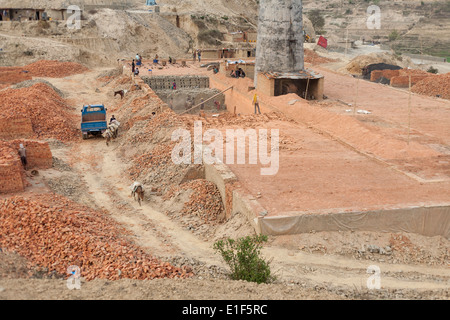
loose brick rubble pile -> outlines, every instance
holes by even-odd
[[[12,122],[7,126],[0,128],[0,136],[4,136],[9,135],[9,138],[21,138],[30,136],[30,120],[32,129],[37,138],[53,138],[65,141],[74,140],[78,135],[78,131],[76,125],[78,119],[68,111],[68,107],[64,100],[53,90],[48,86],[42,83],[38,83],[28,88],[8,89],[0,92],[0,123],[5,123]],[[20,126],[15,129],[14,124]]]
[[[309,63],[316,65],[317,64],[321,64],[333,62],[334,62],[338,61],[334,59],[331,59],[319,56],[315,51],[309,49],[305,49],[304,52],[304,62]]]
[[[78,63],[72,62],[62,62],[54,60],[41,60],[22,67],[0,67],[0,74],[8,73],[13,77],[17,77],[18,81],[22,78],[27,78],[20,81],[8,82],[9,83],[15,83],[31,79],[31,77],[47,77],[58,78],[65,77],[81,73],[88,71],[88,68]]]
[[[19,68],[0,67],[0,84],[3,85],[7,85],[14,84],[28,80],[31,80],[32,78],[31,74],[24,72]]]
[[[223,216],[224,211],[224,207],[222,203],[220,193],[216,185],[209,181],[202,179],[197,179],[172,188],[165,194],[164,198],[169,199],[182,190],[192,190],[189,200],[184,205],[182,212],[183,215],[194,215],[199,217],[206,223],[213,223],[220,220]]]
[[[413,92],[430,96],[435,96],[439,95],[441,97],[445,99],[450,99],[450,73],[438,75],[424,79],[417,83],[411,88]]]
[[[62,275],[66,274],[67,268],[72,265],[78,265],[81,269],[81,274],[87,281],[99,278],[113,280],[124,278],[136,279],[175,278],[185,278],[193,275],[184,269],[157,260],[129,241],[126,237],[126,231],[105,214],[80,205],[60,196],[54,195],[37,195],[33,200],[15,197],[0,201],[0,247],[15,251],[29,260],[32,265],[45,268],[50,272],[55,271]]]

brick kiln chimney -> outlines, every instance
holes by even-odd
[[[304,68],[303,33],[302,8],[302,4],[301,0],[260,0],[258,27],[255,75],[255,86],[256,82],[257,74],[263,72],[292,73],[297,73]]]

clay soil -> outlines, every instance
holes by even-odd
[[[427,238],[412,234],[400,234],[357,232],[314,233],[296,236],[271,237],[262,254],[269,259],[277,279],[274,283],[261,285],[228,279],[226,265],[212,248],[214,241],[225,236],[236,237],[255,233],[244,216],[237,215],[226,221],[201,222],[221,208],[209,204],[220,204],[219,197],[204,198],[206,211],[196,217],[200,209],[192,205],[192,192],[215,194],[211,186],[200,182],[184,184],[171,195],[164,198],[165,193],[181,183],[178,171],[184,170],[163,161],[150,161],[138,173],[147,185],[162,191],[148,194],[141,207],[131,196],[129,187],[133,181],[129,170],[135,159],[145,154],[165,154],[171,131],[179,122],[177,117],[165,117],[156,98],[141,99],[145,94],[141,90],[129,92],[123,100],[113,94],[114,90],[131,88],[132,80],[123,76],[105,81],[97,80],[106,70],[95,69],[69,78],[46,79],[66,95],[65,102],[74,108],[67,108],[75,117],[80,115],[77,106],[88,101],[105,103],[125,125],[117,140],[108,147],[103,139],[61,141],[47,137],[54,159],[54,167],[27,178],[30,184],[22,194],[0,194],[0,201],[7,201],[19,197],[34,201],[57,194],[66,199],[60,204],[68,204],[67,210],[75,210],[81,206],[105,215],[121,228],[120,236],[127,240],[120,245],[142,251],[142,257],[152,256],[162,262],[165,270],[186,271],[182,279],[131,279],[116,270],[111,270],[117,280],[97,275],[110,270],[87,268],[80,290],[69,290],[66,285],[67,275],[59,268],[51,268],[54,262],[42,251],[40,257],[30,256],[20,248],[27,248],[27,244],[12,234],[15,245],[3,238],[0,256],[0,299],[283,299],[448,299],[450,275],[448,269],[449,241],[441,237]],[[280,173],[275,179],[261,179],[257,167],[231,166],[243,186],[275,214],[279,211],[346,207],[352,209],[417,201],[443,201],[449,199],[449,181],[421,185],[400,171],[394,171],[358,151],[365,148],[357,144],[351,148],[322,132],[327,127],[317,128],[295,117],[295,108],[308,107],[304,102],[287,106],[295,97],[289,96],[279,99],[261,96],[264,115],[254,116],[238,109],[240,115],[229,120],[233,127],[280,128]],[[440,155],[447,141],[445,134],[431,134],[439,123],[429,125],[427,138],[434,144],[439,141],[438,147],[432,148],[424,142],[425,136],[418,137],[415,152],[423,152],[427,156]],[[375,262],[383,272],[382,290],[367,290],[367,267]],[[207,114],[206,127],[222,129],[227,128],[227,122]],[[393,252],[388,256],[369,250],[368,245],[380,247],[390,246]],[[52,247],[62,257],[56,261],[70,262],[61,242]],[[190,73],[208,73],[204,68],[188,63]],[[179,121],[184,125],[190,124],[198,116],[186,116]],[[218,76],[215,82],[227,85],[234,80]],[[410,159],[396,154],[385,161]],[[442,179],[446,179],[445,167],[437,171]],[[88,236],[89,225],[82,225],[83,236]],[[243,79],[241,86],[247,91],[249,79]],[[329,107],[311,104],[313,108],[323,110]],[[341,105],[336,99],[329,112]],[[49,258],[49,265],[41,264],[41,258]],[[154,130],[152,120],[159,125],[160,130]],[[381,159],[387,153],[373,154]],[[151,115],[152,110],[158,111],[155,119]],[[147,129],[148,136],[138,134]],[[66,239],[55,237],[52,242]],[[16,220],[25,224],[27,220]]]

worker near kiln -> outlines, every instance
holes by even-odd
[[[255,94],[253,99],[254,109],[255,109],[254,112],[256,115],[257,111],[258,109],[258,113],[261,114],[261,113],[258,100],[257,95],[258,94]]]
[[[22,164],[24,167],[26,171],[27,169],[27,161],[26,150],[22,143],[20,145],[19,152],[18,152],[21,159]]]

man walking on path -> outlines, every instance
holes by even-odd
[[[257,94],[255,93],[253,100],[254,107],[255,109],[254,113],[256,114],[257,113],[257,109],[258,109],[258,113],[261,114],[261,113],[258,100],[257,98]]]

